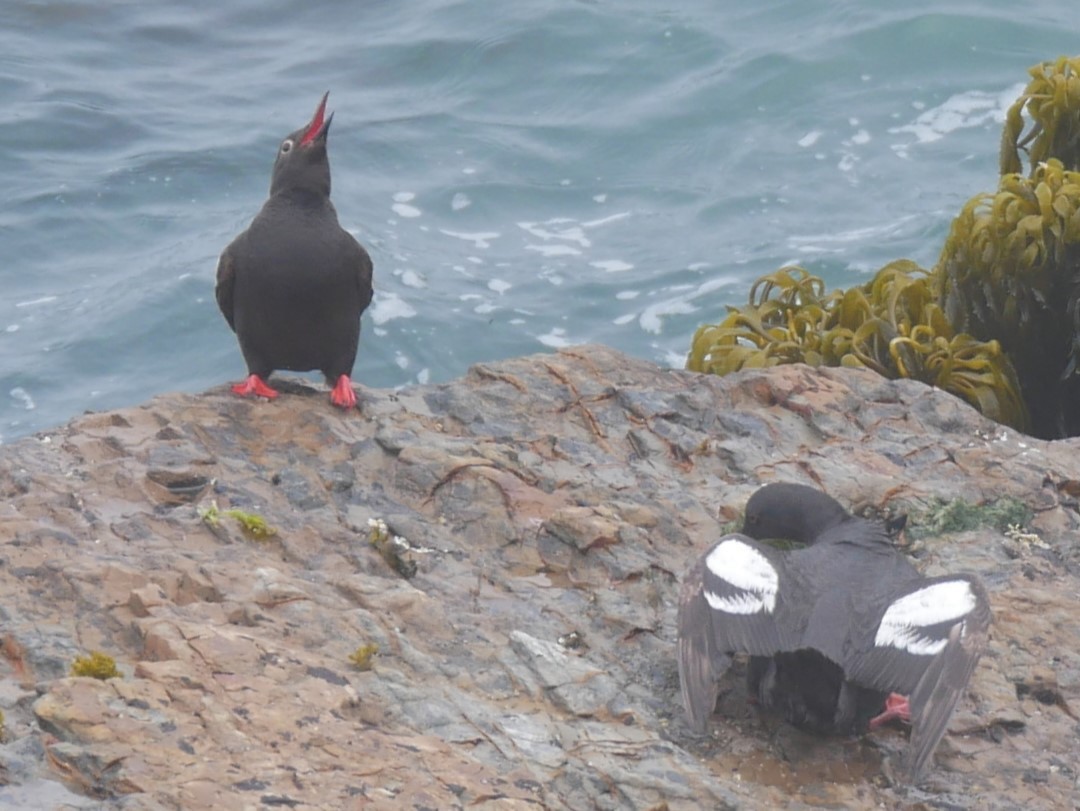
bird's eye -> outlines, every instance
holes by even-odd
[[[291,151],[293,147],[293,143],[292,139],[286,139],[282,144],[280,150],[281,154],[286,154]]]

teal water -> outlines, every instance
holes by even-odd
[[[80,412],[136,404],[159,392],[200,389],[241,377],[244,369],[234,338],[215,306],[213,286],[217,255],[262,205],[278,140],[308,120],[322,92],[331,90],[333,196],[343,223],[369,248],[376,265],[376,300],[365,319],[355,379],[370,386],[398,386],[457,377],[469,364],[588,341],[605,342],[633,354],[680,367],[695,327],[745,300],[749,281],[788,262],[802,263],[834,285],[851,285],[894,257],[934,263],[951,219],[968,196],[995,187],[1000,120],[1035,62],[1078,50],[1078,20],[1072,0],[876,3],[683,0],[677,4],[636,0],[522,0],[512,3],[383,0],[360,3],[237,0],[216,8],[199,2],[141,3],[128,0],[6,0],[0,7],[0,256],[0,440],[59,424]]]

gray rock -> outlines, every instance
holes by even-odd
[[[1069,808],[1078,801],[1080,674],[1080,440],[1041,442],[991,424],[954,397],[909,381],[884,381],[868,372],[788,366],[716,378],[659,368],[599,346],[578,349],[476,366],[460,381],[397,391],[361,390],[362,412],[342,414],[306,385],[286,385],[276,402],[240,401],[222,387],[202,395],[165,395],[142,407],[86,416],[42,436],[0,447],[0,614],[4,628],[0,699],[6,718],[0,748],[0,805],[21,785],[73,808],[237,808],[279,804],[313,808],[669,809],[790,807]],[[683,723],[674,655],[675,600],[686,565],[732,520],[758,485],[776,479],[817,484],[851,507],[916,514],[937,497],[979,503],[1006,496],[1022,500],[1035,516],[1021,534],[983,528],[919,541],[917,564],[928,573],[963,570],[979,572],[990,590],[995,619],[990,646],[922,785],[892,786],[887,776],[905,735],[893,730],[855,740],[810,738],[748,707],[738,662],[722,691],[711,734],[696,736]],[[198,514],[210,501],[262,515],[278,534],[254,540],[226,519],[212,528]],[[67,676],[72,658],[96,648],[116,658],[124,678],[101,682]],[[381,519],[403,542],[404,567],[371,542],[368,519]],[[362,672],[348,658],[366,645],[378,647]]]

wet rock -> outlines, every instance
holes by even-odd
[[[666,809],[793,807],[1055,808],[1076,803],[1080,685],[1080,440],[1041,442],[992,425],[955,398],[909,381],[888,382],[862,371],[789,366],[715,379],[657,367],[601,347],[478,365],[462,380],[394,392],[363,389],[358,414],[332,410],[310,386],[286,383],[274,403],[234,399],[224,386],[202,395],[165,395],[142,407],[84,417],[39,437],[0,447],[0,705],[6,717],[0,748],[0,805],[36,795],[73,808],[535,808]],[[810,738],[749,707],[737,662],[708,736],[693,735],[682,721],[674,656],[675,603],[683,571],[765,481],[812,483],[873,514],[917,513],[936,498],[980,503],[1007,496],[1027,504],[1034,518],[1008,536],[988,527],[918,541],[916,562],[927,574],[974,570],[988,585],[995,617],[990,646],[922,785],[892,785],[886,775],[906,742],[900,730],[855,740]],[[67,677],[72,659],[91,649],[114,656],[124,677],[103,682]],[[278,534],[255,539],[231,519],[203,520],[210,501],[262,516]],[[383,521],[396,558],[372,541],[370,519]],[[364,671],[349,656],[370,644],[379,649]]]
[[[531,682],[540,694],[548,697],[560,708],[573,715],[592,716],[604,713],[605,706],[616,698],[620,691],[619,686],[601,669],[591,665],[583,658],[569,653],[556,642],[538,639],[520,631],[511,631],[510,646],[525,664],[526,670],[516,670],[518,676],[527,683]]]

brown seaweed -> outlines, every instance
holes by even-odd
[[[989,417],[1024,431],[1027,427],[1027,414],[1013,367],[997,341],[982,341],[964,333],[956,334],[936,299],[929,272],[906,259],[885,265],[867,284],[844,291],[825,292],[823,282],[800,267],[785,267],[758,280],[751,289],[748,306],[730,307],[728,316],[718,325],[704,325],[696,331],[687,362],[688,370],[725,374],[745,368],[766,367],[787,363],[869,368],[888,378],[911,378],[933,385],[965,399]]]

